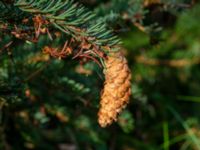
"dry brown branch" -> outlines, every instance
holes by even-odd
[[[134,58],[136,62],[137,63],[146,64],[144,65],[160,66],[165,66],[178,68],[183,67],[199,64],[200,64],[200,58],[193,58],[192,60],[188,59],[180,59],[174,60],[176,59],[172,60],[164,60],[152,58],[148,58],[144,56],[140,55],[142,56],[137,56]]]
[[[137,22],[135,22],[132,24],[140,30],[140,31],[145,32],[146,32],[146,30],[144,26]]]

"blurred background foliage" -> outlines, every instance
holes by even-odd
[[[51,42],[47,36],[41,36],[38,43],[34,44],[30,42],[23,42],[19,40],[17,44],[6,50],[2,47],[10,41],[11,36],[1,36],[0,43],[0,83],[0,150],[42,149],[53,150],[115,150],[200,150],[200,130],[199,126],[200,108],[200,29],[199,24],[200,4],[195,0],[139,1],[111,0],[107,1],[103,0],[81,0],[82,3],[97,13],[99,18],[104,19],[114,31],[119,35],[122,40],[123,51],[127,58],[132,72],[132,94],[130,103],[123,113],[119,117],[118,122],[105,129],[99,127],[97,120],[97,114],[101,89],[102,89],[104,79],[102,69],[96,64],[92,62],[82,64],[78,61],[73,60],[70,56],[63,60],[55,59],[45,54],[40,50],[46,45]],[[65,36],[61,37],[53,41],[52,45],[59,45],[64,42]]]

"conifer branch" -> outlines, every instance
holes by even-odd
[[[18,8],[25,12],[37,15],[41,15],[41,17],[48,21],[50,25],[52,25],[56,28],[60,30],[70,36],[74,40],[79,42],[80,45],[84,40],[85,44],[91,45],[90,49],[102,50],[105,51],[104,47],[108,45],[109,49],[114,47],[121,42],[120,41],[115,34],[114,36],[111,30],[107,29],[107,27],[103,20],[96,19],[94,14],[90,11],[89,11],[83,6],[77,3],[76,3],[72,0],[68,0],[64,1],[60,0],[54,0],[50,1],[42,0],[18,0],[15,4]]]

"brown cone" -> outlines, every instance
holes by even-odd
[[[105,62],[105,66],[106,68],[104,73],[105,75],[105,79],[104,88],[101,95],[100,108],[99,112],[98,113],[98,121],[101,127],[106,127],[106,126],[111,124],[112,122],[117,120],[118,113],[119,114],[122,110],[122,109],[126,107],[127,103],[129,102],[129,98],[131,93],[131,84],[130,82],[131,78],[131,74],[129,69],[127,63],[126,59],[121,52],[111,52]]]

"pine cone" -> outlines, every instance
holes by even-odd
[[[128,66],[126,58],[123,56],[121,52],[111,52],[105,62],[105,64],[106,68],[104,73],[105,75],[105,79],[104,88],[101,95],[100,108],[100,109],[98,113],[98,121],[101,127],[106,127],[106,126],[111,124],[112,122],[117,120],[118,113],[119,114],[122,110],[122,109],[126,107],[127,103],[129,102],[129,98],[131,93],[131,84],[130,82],[131,78],[131,74],[129,69]]]

